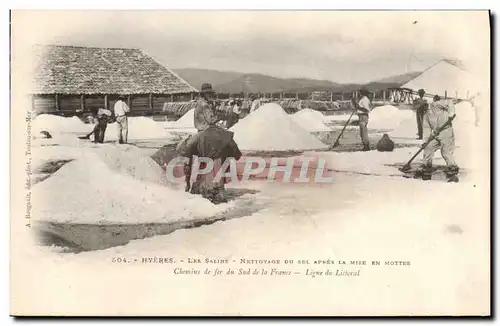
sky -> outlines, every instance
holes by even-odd
[[[330,80],[341,83],[366,82],[411,71],[421,71],[442,58],[461,59],[471,70],[484,72],[489,69],[489,21],[487,12],[399,11],[386,12],[382,11],[224,11],[12,11],[12,45],[27,46],[34,43],[107,47],[127,47],[140,48],[169,68],[200,68],[249,73],[259,73],[280,77],[301,77]]]

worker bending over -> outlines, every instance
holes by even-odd
[[[424,129],[430,131],[430,136],[436,136],[424,149],[422,168],[420,172],[423,180],[430,180],[432,175],[432,160],[435,152],[439,149],[446,163],[445,173],[449,182],[458,182],[458,173],[459,169],[455,161],[454,156],[455,142],[454,131],[451,122],[440,132],[436,133],[438,129],[446,124],[450,118],[455,117],[455,108],[452,100],[441,100],[437,94],[430,105],[429,103],[428,109],[424,115],[423,121]]]

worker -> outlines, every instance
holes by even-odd
[[[127,115],[130,111],[129,106],[125,102],[125,98],[121,95],[118,100],[114,105],[114,111],[116,122],[118,126],[118,137],[117,142],[120,144],[126,144],[128,140],[128,120]]]
[[[202,86],[200,96],[197,102],[194,113],[194,125],[197,130],[200,131],[207,129],[210,125],[214,125],[219,119],[219,118],[216,112],[215,94],[210,83],[203,83]]]
[[[105,136],[105,132],[107,128],[108,120],[112,115],[111,111],[105,109],[99,108],[92,108],[91,111],[93,118],[94,123],[94,127],[92,131],[85,136],[79,138],[84,139],[90,139],[90,135],[94,135],[94,143],[103,143]]]
[[[261,106],[261,102],[260,95],[256,94],[252,94],[250,98],[252,100],[251,105],[250,113],[256,110]]]
[[[453,153],[454,153],[455,141],[453,127],[449,120],[455,116],[455,108],[452,100],[442,100],[437,94],[433,99],[432,103],[428,105],[428,109],[424,115],[423,122],[424,130],[428,131],[430,137],[436,137],[424,148],[423,161],[420,171],[423,180],[430,180],[432,176],[432,160],[435,152],[440,148],[441,154],[446,163],[445,173],[447,177],[447,182],[459,182],[458,175],[459,169],[455,161]],[[446,127],[438,133],[438,129],[444,126]]]
[[[239,120],[241,112],[241,105],[242,105],[241,101],[234,100],[230,100],[228,104],[230,108],[228,114],[228,116],[226,122],[226,129],[228,129],[235,125]]]
[[[418,138],[416,139],[422,140],[423,138],[423,118],[425,113],[427,109],[427,105],[428,105],[427,101],[423,98],[425,94],[425,90],[421,88],[418,92],[419,97],[413,101],[413,107],[416,113],[417,127],[417,132]]]
[[[371,103],[368,97],[369,91],[363,88],[359,92],[362,97],[361,98],[358,103],[354,102],[359,120],[360,135],[363,145],[363,151],[370,151],[370,146],[368,134],[368,129],[367,127],[369,119],[369,114],[372,109],[371,107]]]
[[[193,194],[200,194],[215,204],[223,203],[228,201],[225,186],[226,180],[224,177],[219,180],[215,179],[224,162],[228,159],[234,159],[239,160],[242,154],[233,138],[234,134],[212,123],[211,125],[186,139],[178,145],[177,150],[180,156],[189,157],[189,165],[183,170],[186,174],[186,190]],[[213,159],[213,167],[211,171],[205,174],[197,175],[193,185],[190,184],[191,172],[194,155],[200,157]],[[200,170],[207,167],[202,165],[204,162],[200,164]]]

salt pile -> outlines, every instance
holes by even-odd
[[[273,103],[268,103],[260,107],[259,110],[254,111],[235,125],[230,130],[235,133],[234,138],[241,150],[252,151],[285,151],[302,150],[325,149],[325,145],[293,121],[291,117],[286,113],[280,105]]]
[[[152,159],[148,156],[145,156],[143,151],[135,146],[122,146],[118,147],[113,145],[106,145],[93,149],[101,161],[107,165],[109,169],[141,181],[163,185],[167,185],[166,175],[162,168]]]
[[[45,181],[36,184],[32,189],[32,219],[68,223],[85,223],[90,224],[172,222],[183,220],[190,220],[212,216],[228,208],[228,205],[215,205],[200,196],[188,194],[183,189],[178,191],[152,183],[139,180],[130,176],[116,171],[112,164],[105,163],[100,156],[94,153],[87,153],[83,157],[65,165]],[[120,166],[132,166],[135,162],[120,162]]]
[[[410,110],[401,110],[394,106],[390,105],[384,105],[375,108],[370,112],[368,126],[369,129],[394,129],[401,121],[409,119],[414,113]]]
[[[166,126],[169,128],[195,128],[194,121],[194,109],[191,109],[175,122],[166,122]]]
[[[92,125],[86,124],[81,121],[78,117],[74,116],[70,118],[68,117],[62,117],[54,115],[48,114],[41,114],[36,117],[32,121],[31,130],[33,134],[38,134],[43,130],[47,131],[52,134],[63,133],[86,133],[92,131]]]
[[[304,129],[310,132],[315,132],[332,131],[324,123],[324,115],[316,110],[308,109],[304,109],[297,112],[291,116],[293,121]]]
[[[162,123],[155,122],[153,119],[146,117],[128,117],[128,140],[133,140],[163,139],[172,137],[164,128]],[[105,140],[110,141],[118,141],[118,123],[113,123],[108,125],[105,136]]]

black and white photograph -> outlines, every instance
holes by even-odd
[[[451,11],[323,11],[25,10],[11,10],[11,191],[12,201],[10,251],[11,315],[21,316],[490,316],[491,248],[490,216],[491,16],[489,10]]]

